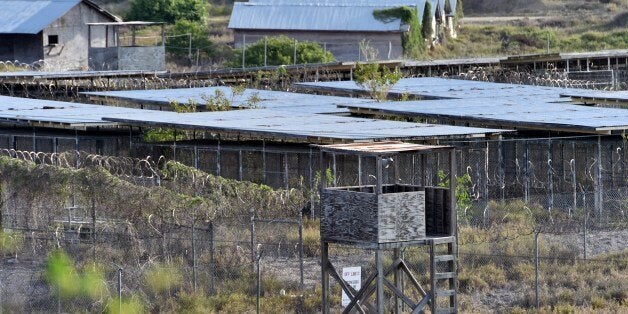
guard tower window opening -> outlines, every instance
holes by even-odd
[[[54,46],[59,44],[59,36],[57,35],[48,35],[48,45],[50,46]]]

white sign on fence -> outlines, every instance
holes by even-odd
[[[361,287],[361,267],[347,267],[343,268],[342,277],[347,283],[349,285],[358,291]],[[342,292],[342,306],[347,307],[351,300],[346,294],[344,290]]]

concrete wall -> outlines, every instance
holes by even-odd
[[[47,27],[43,32],[43,51],[46,64],[55,69],[87,69],[88,65],[88,27],[85,23],[106,22],[112,22],[110,18],[101,14],[86,4],[81,3],[69,11],[59,19]],[[55,46],[48,45],[48,35],[59,35],[59,44]]]
[[[376,49],[379,60],[398,59],[402,58],[403,54],[403,50],[401,42],[401,33],[367,32],[324,32],[290,31],[255,30],[234,30],[235,47],[241,47],[245,38],[248,45],[263,39],[264,36],[273,37],[283,35],[302,41],[311,41],[318,42],[334,55],[337,61],[364,61],[364,55],[360,51],[360,41],[365,40],[370,41],[370,45]]]
[[[43,52],[42,33],[34,35],[24,35],[20,34],[10,35],[0,35],[0,61],[10,61],[12,62],[17,61],[30,64],[38,61],[44,58]]]
[[[107,47],[109,48],[101,47],[93,47],[89,49],[89,69],[97,71],[118,70],[118,47]]]
[[[146,47],[142,46],[138,47],[117,47],[99,48],[91,47],[89,53],[90,53],[89,68],[95,70],[134,70],[157,71],[164,71],[166,67],[165,62],[165,47],[161,46]]]
[[[118,70],[135,70],[158,71],[162,71],[166,69],[165,60],[165,46],[142,47],[118,47]]]

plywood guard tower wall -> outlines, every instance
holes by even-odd
[[[320,146],[320,157],[321,173],[326,173],[325,162],[331,154],[333,160],[339,155],[356,155],[360,158],[375,158],[376,184],[347,187],[327,187],[324,181],[321,190],[321,228],[323,313],[330,313],[330,277],[338,282],[351,301],[343,313],[389,312],[400,313],[406,305],[414,313],[421,313],[428,305],[433,313],[457,313],[456,276],[456,248],[455,151],[453,147],[420,145],[397,142],[381,142],[377,143],[360,143]],[[439,187],[399,184],[399,171],[394,164],[399,154],[446,154],[449,158],[449,187]],[[367,250],[375,250],[376,270],[364,282],[361,289],[357,291],[344,281],[329,258],[329,247],[334,244],[348,245]],[[430,247],[430,288],[426,291],[419,283],[404,261],[401,248],[425,245]],[[402,277],[406,277],[422,296],[420,300],[414,300],[404,291]],[[393,250],[393,264],[384,269],[383,252]],[[383,169],[394,166],[395,177],[392,182],[386,182]],[[394,305],[385,304],[384,293],[385,288],[394,296]],[[437,300],[441,296],[449,299],[447,308],[439,308]],[[447,245],[446,253],[439,255],[436,249],[437,245]],[[391,282],[385,277],[392,273],[395,283]],[[375,293],[374,304],[370,299]]]

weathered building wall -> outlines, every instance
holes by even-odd
[[[159,46],[145,47],[119,47],[118,54],[118,70],[136,70],[157,71],[161,71],[165,70],[165,46]]]
[[[30,64],[43,59],[42,33],[33,35],[27,34],[18,34],[0,35],[0,61],[10,61],[12,62],[17,61]]]
[[[365,60],[365,56],[360,50],[360,44],[363,40],[370,41],[370,45],[377,51],[377,60],[399,59],[403,57],[403,50],[401,40],[401,33],[389,32],[324,32],[290,31],[256,30],[234,30],[235,47],[241,47],[246,39],[246,45],[248,45],[263,39],[264,36],[273,37],[284,35],[291,38],[301,41],[309,41],[318,42],[334,55],[337,61],[352,61]]]
[[[118,68],[118,47],[93,47],[89,49],[89,68],[96,71],[117,70]]]
[[[154,46],[126,47],[122,47],[116,47],[100,48],[94,47],[90,48],[90,53],[89,68],[95,70],[134,70],[161,71],[165,70],[165,46]]]
[[[114,21],[108,17],[103,15],[91,7],[83,3],[80,3],[69,11],[59,19],[50,25],[43,32],[44,58],[48,66],[59,69],[86,69],[88,66],[88,28],[87,23],[106,22]],[[59,40],[59,45],[50,46],[48,41],[50,35],[57,35]]]

